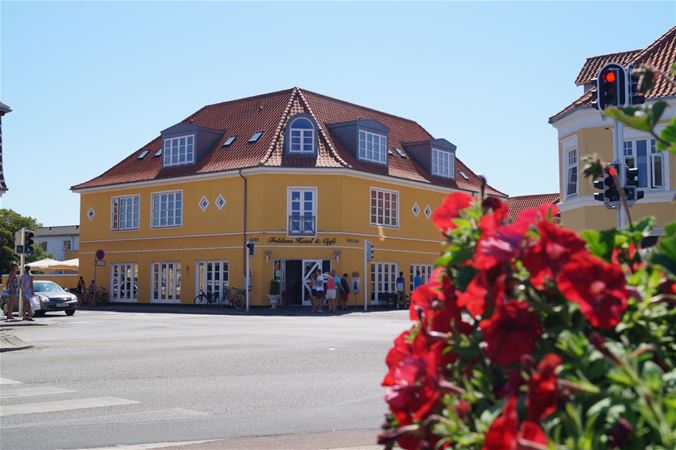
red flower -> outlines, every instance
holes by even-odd
[[[532,450],[539,449],[546,450],[548,441],[546,436],[540,425],[532,421],[526,420],[521,424],[517,439],[517,450]]]
[[[468,418],[470,413],[471,413],[471,406],[468,402],[464,400],[460,400],[459,402],[454,405],[454,411],[458,417],[462,420],[464,420]]]
[[[435,225],[442,233],[447,234],[452,230],[456,228],[456,224],[452,220],[459,217],[460,210],[469,207],[473,199],[472,195],[460,192],[455,192],[448,195],[444,200],[441,206],[434,211],[432,218]]]
[[[534,245],[526,249],[523,261],[531,276],[531,282],[537,288],[543,288],[545,279],[553,279],[563,266],[570,258],[574,254],[585,250],[585,242],[579,238],[574,231],[568,230],[547,221],[540,221],[537,226],[540,236],[539,241]]]
[[[452,331],[452,321],[460,322],[460,312],[457,306],[455,296],[444,298],[442,292],[431,289],[428,285],[422,285],[415,290],[411,296],[410,317],[413,321],[420,319],[422,323],[430,329],[437,332],[446,333]]]
[[[486,353],[493,363],[505,365],[519,361],[523,355],[530,354],[535,350],[537,342],[542,335],[542,331],[538,316],[533,312],[529,311],[529,304],[521,301],[511,301],[502,305],[498,305],[490,318],[480,322],[480,327],[483,332],[486,345]]]
[[[517,404],[517,397],[509,397],[503,408],[502,414],[495,419],[487,431],[484,442],[483,450],[512,450],[516,449],[517,441],[517,429],[518,425]]]
[[[477,248],[472,266],[481,270],[487,270],[501,263],[506,262],[517,256],[526,237],[525,234],[528,229],[520,224],[511,224],[501,226],[490,231],[482,231],[482,235],[478,243]],[[482,223],[486,218],[491,215],[487,215],[482,217]]]
[[[561,358],[555,354],[546,354],[538,365],[536,371],[532,374],[528,384],[528,398],[527,402],[528,412],[528,420],[539,422],[556,411],[558,397],[557,382],[555,371],[561,363]]]
[[[605,262],[587,253],[582,252],[577,254],[567,263],[563,267],[558,278],[558,287],[562,294],[569,300],[578,304],[582,313],[593,326],[608,329],[613,327],[620,321],[621,317],[627,306],[628,293],[625,286],[625,276],[619,267]]]
[[[466,292],[458,292],[458,299],[457,303],[459,307],[466,307],[467,311],[475,318],[484,314],[486,307],[491,308],[495,305],[502,304],[505,293],[505,289],[506,275],[498,268],[495,268],[477,273],[467,287]]]
[[[545,204],[533,209],[525,210],[518,214],[515,222],[525,226],[539,223],[543,221],[549,221],[549,218],[553,218],[557,216],[559,212],[558,208],[554,205],[547,205]]]

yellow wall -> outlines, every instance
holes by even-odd
[[[263,173],[248,175],[248,191],[247,238],[255,241],[256,251],[251,260],[253,283],[251,299],[253,305],[268,304],[266,296],[273,271],[273,259],[328,259],[339,274],[359,271],[364,286],[363,244],[365,238],[376,246],[376,261],[397,263],[408,280],[409,264],[432,264],[441,251],[441,235],[424,213],[427,204],[434,210],[447,194],[391,182],[374,181],[352,176],[332,174],[315,174]],[[81,193],[80,271],[88,284],[94,276],[94,252],[99,249],[105,250],[105,266],[96,268],[97,285],[110,289],[110,268],[113,263],[138,263],[138,302],[150,301],[151,278],[150,269],[151,262],[174,261],[181,263],[181,303],[192,303],[195,292],[196,260],[228,260],[231,286],[243,287],[243,237],[242,232],[243,180],[236,175],[188,182]],[[317,187],[317,235],[303,240],[303,244],[271,242],[271,238],[297,239],[287,235],[287,186]],[[183,189],[183,225],[177,228],[150,229],[151,193],[175,189]],[[370,187],[383,188],[399,192],[399,229],[370,226]],[[140,229],[132,231],[111,231],[111,196],[140,194]],[[214,202],[220,193],[228,201],[221,211]],[[198,204],[203,195],[209,200],[209,207],[203,213]],[[411,211],[416,201],[421,212],[415,217]],[[91,222],[86,214],[91,206],[96,212]]]

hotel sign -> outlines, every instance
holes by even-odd
[[[337,238],[325,238],[303,237],[287,237],[270,237],[267,241],[268,244],[283,244],[308,245],[313,245],[334,246],[337,242]]]

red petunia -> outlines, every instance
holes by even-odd
[[[506,402],[500,415],[493,422],[486,433],[484,441],[483,450],[515,450],[517,443],[517,429],[518,425],[517,402],[517,397],[510,397]]]
[[[532,374],[528,384],[528,397],[527,401],[528,413],[528,420],[539,422],[556,411],[558,397],[557,380],[555,372],[561,363],[561,358],[555,354],[546,354],[538,365],[536,371]]]
[[[546,279],[553,280],[563,266],[571,257],[574,254],[585,250],[585,242],[579,238],[574,231],[565,229],[548,221],[540,221],[537,226],[540,235],[540,239],[536,243],[525,250],[523,259],[523,263],[530,273],[531,277],[531,283],[537,288],[542,288]]]
[[[625,284],[625,276],[620,268],[612,264],[607,263],[586,252],[582,252],[573,256],[570,261],[563,266],[558,278],[558,287],[562,294],[569,300],[578,304],[582,313],[592,326],[608,329],[614,327],[620,320],[627,306],[628,293]]]
[[[421,319],[423,325],[436,332],[447,333],[452,331],[452,321],[460,322],[460,312],[454,295],[448,297],[444,297],[443,293],[439,291],[431,289],[428,285],[422,285],[415,290],[411,296],[410,317],[413,320]]]
[[[448,195],[444,200],[441,206],[435,210],[432,217],[434,225],[445,234],[456,228],[456,224],[452,221],[459,217],[460,211],[470,206],[472,202],[473,198],[471,195],[460,192],[455,192]]]
[[[494,268],[477,273],[467,287],[466,292],[458,292],[458,299],[457,303],[460,308],[465,307],[470,314],[476,318],[484,314],[485,309],[490,309],[495,305],[502,304],[505,293],[505,289],[506,275],[501,271],[499,267]]]
[[[520,224],[510,224],[501,226],[490,231],[484,231],[478,243],[472,266],[480,270],[487,270],[501,263],[509,261],[518,255],[526,238],[526,233],[527,229]],[[482,221],[487,217],[483,216]]]
[[[532,354],[542,334],[542,328],[537,314],[529,310],[529,304],[521,301],[510,301],[502,305],[498,305],[491,317],[480,322],[480,327],[483,332],[486,345],[486,353],[493,363],[505,365],[519,361],[523,355]]]
[[[532,421],[526,420],[521,424],[517,438],[517,450],[546,450],[548,441],[546,435],[540,425]]]

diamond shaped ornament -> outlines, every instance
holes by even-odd
[[[92,221],[95,216],[95,212],[93,208],[91,207],[90,207],[87,212],[87,216],[90,221]]]
[[[204,196],[200,199],[199,206],[203,212],[208,208],[209,204],[209,203],[208,199]]]
[[[426,205],[426,207],[424,211],[425,216],[429,219],[430,218],[432,214],[432,210],[430,206],[428,205]]]
[[[223,207],[226,203],[226,201],[220,193],[215,202],[216,205],[219,210],[223,208]]]
[[[415,217],[418,217],[420,210],[419,206],[416,201],[413,206],[412,208],[412,212]]]

